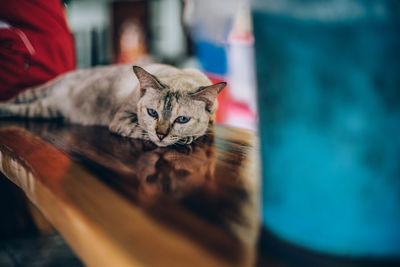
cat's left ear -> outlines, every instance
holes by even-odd
[[[151,88],[158,89],[162,89],[166,87],[154,76],[146,71],[142,68],[138,66],[133,66],[133,70],[135,74],[139,81],[140,85],[141,96],[143,96],[146,91],[146,89]]]
[[[206,109],[209,113],[213,110],[214,104],[216,100],[219,93],[224,89],[227,84],[226,82],[221,82],[216,84],[204,87],[200,87],[196,92],[192,93],[192,97],[196,100],[204,101],[206,104]]]

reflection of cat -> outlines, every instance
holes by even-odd
[[[142,202],[153,202],[157,200],[157,196],[165,196],[177,199],[183,197],[198,188],[211,186],[214,178],[215,158],[215,146],[210,144],[211,140],[200,140],[199,142],[186,148],[164,149],[158,149],[151,151],[142,153],[136,164],[139,169],[137,176],[139,180],[138,199]]]
[[[35,118],[62,118],[69,122],[87,125],[104,125],[109,126],[110,131],[127,137],[149,140],[161,147],[177,143],[188,144],[200,136],[204,135],[213,119],[216,106],[216,96],[225,88],[226,83],[220,83],[213,85],[205,75],[196,69],[186,69],[182,70],[166,65],[157,64],[148,66],[146,70],[134,65],[133,70],[137,78],[132,74],[132,68],[127,65],[119,65],[80,70],[63,75],[56,79],[38,87],[26,91],[7,103],[0,104],[0,117],[7,117],[17,116]]]

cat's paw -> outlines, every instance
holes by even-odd
[[[185,137],[181,139],[177,142],[177,144],[184,145],[188,145],[192,143],[195,139],[193,136],[189,136]]]
[[[148,140],[148,137],[146,132],[137,124],[132,124],[132,123],[127,125],[121,124],[117,125],[111,124],[109,128],[110,131],[119,135],[127,137],[132,138],[147,140]]]

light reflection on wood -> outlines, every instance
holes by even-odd
[[[248,266],[254,265],[259,224],[258,211],[258,194],[259,172],[255,139],[252,132],[219,126],[205,138],[190,147],[158,148],[140,141],[126,139],[110,134],[107,129],[100,127],[86,127],[45,122],[9,122],[0,123],[0,149],[2,172],[12,181],[23,189],[25,193],[62,235],[86,264],[92,266]]]

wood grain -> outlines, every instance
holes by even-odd
[[[18,185],[62,235],[85,263],[90,266],[244,266],[253,265],[258,226],[256,199],[257,170],[251,155],[253,136],[250,132],[238,131],[228,139],[215,138],[212,132],[206,138],[189,147],[157,148],[150,144],[114,136],[103,127],[86,127],[44,122],[23,122],[3,122],[0,131],[1,170],[11,180]],[[223,136],[230,134],[226,128],[217,127]]]

